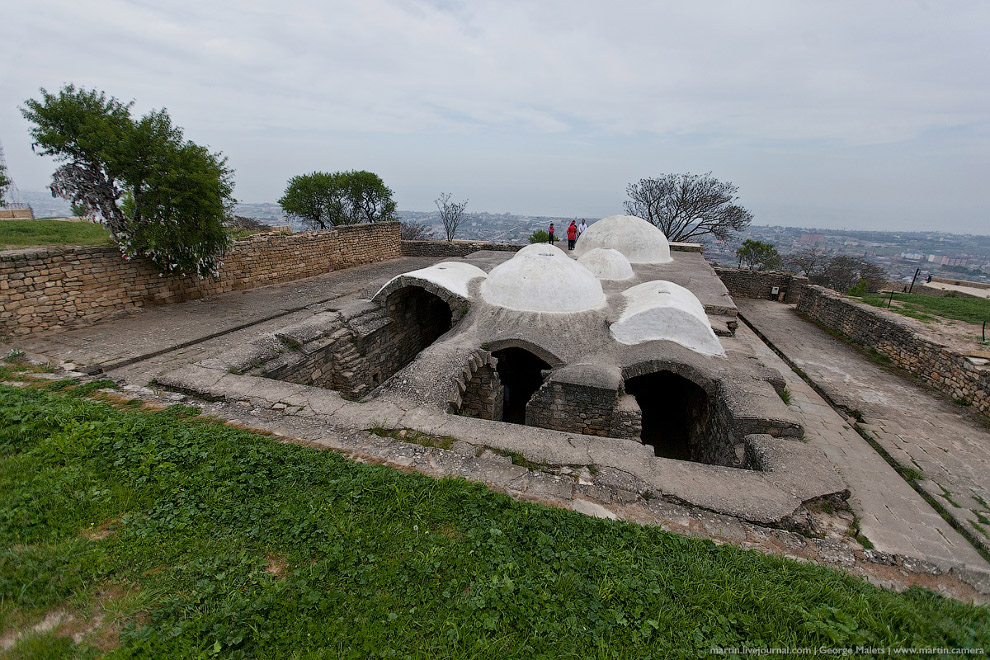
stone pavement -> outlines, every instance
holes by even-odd
[[[990,433],[985,421],[969,413],[946,398],[895,372],[873,362],[864,353],[829,335],[815,325],[800,318],[791,306],[763,300],[738,300],[740,314],[794,365],[804,371],[809,379],[837,406],[851,414],[849,424],[866,434],[900,467],[902,472],[931,498],[972,541],[990,551]],[[886,506],[893,501],[892,490],[867,483],[864,498],[882,497]],[[899,514],[892,510],[885,514],[881,511],[869,513],[870,521],[888,527]],[[853,484],[849,469],[861,470],[864,466],[855,461],[843,474]],[[888,468],[881,472],[888,476],[895,471]],[[905,478],[897,477],[901,485],[906,486]]]
[[[4,352],[14,345],[34,357],[60,364],[70,362],[80,367],[96,367],[132,382],[145,384],[161,372],[178,365],[192,362],[235,345],[243,338],[239,331],[255,336],[269,327],[273,329],[284,326],[296,317],[309,317],[317,307],[351,295],[369,298],[390,279],[399,274],[433,264],[439,260],[429,257],[403,257],[387,261],[350,268],[292,282],[232,292],[177,304],[153,306],[95,325],[39,337],[29,337],[0,344],[0,351]]]

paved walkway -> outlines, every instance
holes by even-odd
[[[350,268],[292,282],[227,293],[183,303],[147,307],[121,318],[82,328],[42,337],[19,338],[10,342],[30,355],[59,364],[70,362],[82,367],[99,365],[104,371],[142,385],[169,368],[192,362],[234,346],[246,336],[252,338],[269,327],[273,330],[291,323],[294,319],[308,317],[320,306],[331,306],[335,300],[354,295],[369,298],[393,276],[436,263],[437,259],[428,257],[402,257],[387,261]],[[6,353],[8,344],[0,344],[0,352]]]
[[[987,425],[942,396],[871,361],[866,355],[799,317],[791,306],[763,300],[737,300],[740,313],[837,405],[848,411],[857,411],[863,421],[854,424],[872,439],[932,497],[957,525],[964,528],[971,539],[990,551],[990,432]],[[858,494],[865,504],[879,496],[888,507],[893,500],[892,491],[881,485],[867,482]],[[884,514],[880,510],[869,514],[877,523],[889,526],[893,519],[904,514],[892,510]],[[854,479],[850,470],[865,471],[864,477],[873,479],[858,457],[843,473],[851,483]],[[882,473],[888,475],[894,471],[888,468]],[[900,484],[907,485],[903,478],[898,477]]]

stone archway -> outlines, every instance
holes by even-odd
[[[634,397],[642,413],[642,429],[640,437],[643,442],[653,447],[655,455],[668,458],[708,462],[705,458],[709,453],[707,447],[713,439],[713,405],[706,390],[689,379],[671,371],[662,370],[629,378],[625,383],[625,391]]]
[[[396,356],[394,363],[383,376],[383,380],[410,362],[422,351],[451,329],[453,322],[453,313],[447,301],[424,288],[413,286],[408,286],[396,290],[389,294],[384,303],[385,312],[393,322],[388,335],[388,351]]]
[[[503,408],[502,421],[519,424],[526,424],[526,407],[533,395],[541,386],[545,379],[545,372],[551,367],[546,361],[529,350],[516,346],[509,346],[492,351],[492,355],[498,360],[497,371],[503,390]]]

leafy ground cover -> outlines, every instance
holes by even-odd
[[[712,647],[841,647],[864,646],[972,648],[990,643],[988,609],[968,606],[919,589],[896,595],[834,571],[632,525],[516,501],[462,480],[441,480],[348,461],[332,452],[289,444],[193,415],[199,411],[178,405],[155,413],[135,402],[111,404],[89,398],[100,385],[59,381],[20,388],[0,384],[0,635],[6,640],[46,619],[52,630],[24,633],[9,657],[228,658],[661,658],[709,656]],[[5,378],[30,378],[7,364]]]
[[[112,240],[108,232],[102,225],[90,222],[82,222],[48,219],[38,219],[34,220],[10,220],[0,221],[0,249],[14,249],[22,247],[49,245],[112,245]]]
[[[934,317],[963,321],[980,325],[985,321],[990,321],[990,299],[951,297],[938,297],[915,294],[894,293],[890,310],[897,313],[924,321],[932,321]],[[862,301],[877,307],[887,308],[889,295],[867,294],[862,297]]]

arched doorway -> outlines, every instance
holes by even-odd
[[[551,367],[548,363],[526,349],[515,347],[509,347],[494,351],[492,355],[498,360],[497,372],[504,389],[503,410],[502,420],[510,423],[525,424],[527,403],[544,382],[543,372]]]
[[[420,287],[405,287],[394,292],[388,296],[385,306],[387,313],[395,323],[389,341],[398,356],[397,364],[388,376],[413,360],[421,351],[429,346],[452,327],[452,313],[448,304],[438,296]]]
[[[626,381],[625,388],[628,393],[634,396],[642,412],[642,442],[653,447],[656,456],[685,460],[695,460],[698,445],[705,442],[709,428],[710,414],[709,396],[703,388],[688,379],[669,371],[659,371],[654,373],[637,376]]]

